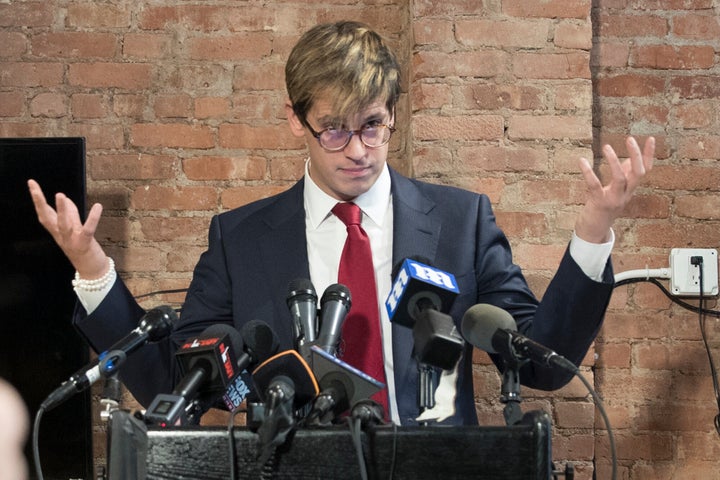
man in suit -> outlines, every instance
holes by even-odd
[[[309,152],[304,178],[287,191],[212,218],[208,248],[196,266],[180,319],[169,340],[148,346],[130,356],[122,371],[122,380],[141,403],[147,406],[157,393],[170,391],[178,376],[172,354],[181,341],[220,321],[239,327],[253,318],[268,322],[278,336],[283,350],[294,347],[293,322],[285,301],[289,281],[309,277],[319,293],[337,281],[347,228],[334,212],[335,204],[353,202],[362,212],[361,227],[369,239],[376,285],[380,345],[371,354],[379,356],[387,385],[388,417],[397,424],[415,424],[420,413],[417,395],[418,367],[413,357],[412,330],[390,322],[382,305],[390,290],[392,266],[408,257],[427,258],[432,266],[455,275],[460,292],[449,313],[458,326],[466,310],[476,303],[489,303],[510,311],[522,333],[579,364],[601,325],[614,282],[609,258],[614,239],[611,226],[652,164],[655,140],[649,137],[642,150],[632,137],[626,142],[631,157],[622,163],[608,145],[602,150],[613,174],[607,186],[601,183],[585,158],[579,162],[588,187],[588,199],[577,220],[575,231],[559,268],[540,303],[532,294],[518,266],[513,263],[508,240],[496,224],[487,196],[406,178],[387,166],[388,142],[395,128],[395,107],[400,91],[399,68],[395,57],[379,35],[356,21],[318,25],[304,34],[291,53],[286,66],[287,101],[286,110],[292,134],[306,139]],[[62,194],[56,195],[56,211],[49,207],[37,183],[28,183],[40,221],[51,233],[77,270],[75,285],[80,300],[75,323],[94,349],[101,352],[132,329],[143,312],[117,275],[112,264],[94,237],[102,207],[94,204],[84,225],[80,221],[76,207]],[[456,368],[440,381],[451,392],[438,419],[450,424],[477,424],[472,381],[472,347],[466,346]],[[568,373],[528,364],[520,371],[523,384],[540,389],[557,389],[570,380]]]

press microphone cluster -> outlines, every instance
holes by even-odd
[[[156,342],[169,336],[177,317],[175,312],[170,306],[159,306],[146,312],[140,320],[137,327],[128,334],[105,351],[99,354],[97,360],[80,369],[48,396],[42,403],[40,407],[42,410],[49,411],[68,399],[76,393],[84,391],[101,378],[107,377],[117,372],[129,354],[150,342]]]
[[[557,367],[574,373],[578,373],[578,367],[569,360],[537,342],[530,339],[518,332],[516,322],[510,313],[496,306],[488,304],[477,304],[469,309],[463,316],[461,330],[466,340],[473,345],[489,353],[497,353],[507,360],[515,359],[528,360],[547,367]]]
[[[145,413],[146,422],[165,427],[180,424],[189,424],[196,423],[204,412],[222,400],[225,408],[230,411],[237,409],[250,393],[250,388],[242,375],[276,353],[279,347],[279,342],[275,333],[266,323],[258,320],[252,320],[244,325],[240,334],[233,326],[219,323],[206,328],[199,336],[188,338],[174,354],[183,377],[171,394],[158,394]]]

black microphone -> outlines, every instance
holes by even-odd
[[[200,396],[208,404],[223,393],[238,374],[235,350],[242,351],[243,343],[241,335],[232,327],[226,324],[216,324],[206,328],[199,336],[187,339],[175,353],[183,377],[171,394],[158,394],[145,413],[146,421],[165,427],[178,423],[182,424],[194,422],[201,413],[198,404]]]
[[[277,335],[267,323],[259,320],[251,320],[242,326],[241,333],[242,338],[245,342],[244,350],[237,358],[237,369],[239,373],[229,385],[223,395],[224,406],[231,412],[238,408],[245,400],[250,392],[250,378],[245,378],[247,372],[277,353],[279,346],[279,341]]]
[[[578,367],[569,360],[550,349],[524,336],[517,331],[517,325],[511,314],[503,309],[489,304],[477,304],[470,308],[463,316],[461,329],[464,336],[469,343],[489,353],[498,353],[506,359],[526,359],[548,367],[559,367],[574,373],[578,373]]]
[[[342,284],[337,283],[329,286],[325,291],[321,299],[320,326],[318,337],[315,344],[331,355],[336,355],[338,346],[342,335],[342,325],[351,307],[351,294],[348,288]]]
[[[141,318],[137,327],[122,339],[114,344],[107,350],[99,354],[97,360],[79,370],[64,382],[43,401],[40,408],[48,411],[65,401],[73,395],[88,388],[102,377],[107,377],[115,372],[124,362],[127,355],[149,342],[155,342],[169,336],[177,317],[175,311],[169,306],[160,306],[147,311]]]
[[[307,425],[327,425],[357,402],[368,399],[374,394],[384,388],[385,385],[343,361],[326,352],[317,346],[313,346],[311,350],[312,354],[312,370],[319,384],[320,392],[313,402],[312,407],[305,419]]]
[[[413,329],[414,345],[414,352],[419,362],[446,370],[453,369],[462,353],[464,342],[452,318],[447,313],[459,292],[454,275],[409,258],[403,261],[394,277],[393,286],[385,304],[391,321]]]
[[[253,381],[264,405],[264,416],[257,431],[260,445],[260,463],[264,464],[273,452],[275,447],[283,443],[288,434],[296,424],[294,412],[302,408],[315,398],[319,391],[317,382],[309,366],[295,350],[288,350],[279,353],[259,365],[253,372]]]
[[[318,298],[314,287],[312,283],[309,279],[299,278],[290,282],[288,286],[288,293],[286,301],[292,315],[294,322],[296,345],[296,349],[302,344],[306,344],[315,341],[317,333],[317,302]]]

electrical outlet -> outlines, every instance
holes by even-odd
[[[672,248],[669,260],[671,271],[670,290],[673,295],[682,296],[700,296],[700,269],[702,266],[703,282],[703,295],[713,296],[718,295],[718,262],[717,249],[692,249]],[[701,258],[703,263],[698,262]]]

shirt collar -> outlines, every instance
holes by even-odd
[[[385,163],[381,173],[376,181],[370,189],[353,200],[370,219],[377,225],[382,225],[387,211],[391,193],[391,180],[387,163]],[[304,203],[307,218],[310,220],[310,224],[313,229],[318,228],[323,221],[331,215],[331,210],[339,202],[321,190],[309,176],[309,165],[310,159],[308,158],[305,165]]]

